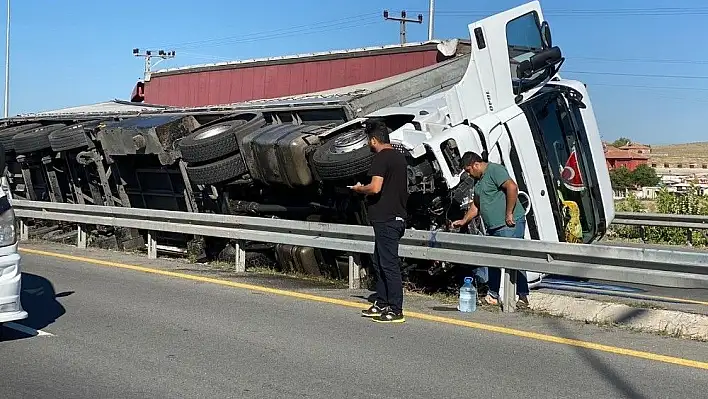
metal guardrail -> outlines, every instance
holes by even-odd
[[[686,215],[672,214],[652,213],[630,212],[617,212],[612,223],[614,224],[639,226],[666,227],[693,229],[708,229],[708,216],[702,215]]]
[[[690,215],[634,212],[617,212],[615,218],[612,223],[618,225],[638,226],[642,242],[646,243],[646,227],[673,228],[685,229],[686,235],[684,245],[693,246],[694,240],[694,230],[702,231],[705,236],[708,237],[708,216],[704,215]]]
[[[461,264],[505,268],[502,304],[505,311],[513,311],[515,306],[515,274],[508,271],[518,269],[560,275],[683,288],[708,288],[708,256],[700,253],[669,250],[576,244],[502,238],[443,232],[406,230],[399,251],[400,257],[451,262]],[[359,288],[360,270],[356,254],[373,254],[373,231],[370,227],[326,223],[145,209],[13,200],[12,204],[20,221],[21,238],[26,240],[28,231],[23,219],[31,218],[78,223],[78,246],[86,248],[86,225],[107,225],[148,230],[148,257],[156,258],[156,245],[153,232],[169,232],[234,239],[238,242],[249,241],[298,245],[349,252],[349,276],[350,288]],[[236,271],[245,271],[245,257],[240,244],[237,246]]]

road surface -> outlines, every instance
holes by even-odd
[[[429,398],[482,397],[487,398],[619,398],[701,397],[708,389],[708,344],[582,325],[558,319],[520,314],[509,315],[482,310],[466,316],[410,297],[406,305],[441,318],[426,320],[413,316],[403,325],[380,325],[359,317],[358,310],[335,301],[356,301],[348,291],[310,288],[306,292],[333,299],[333,303],[168,276],[23,252],[23,304],[32,316],[21,323],[45,334],[31,337],[6,326],[2,332],[2,396],[10,398]],[[174,268],[175,264],[116,254],[120,261],[157,269]],[[561,337],[606,345],[611,349],[595,350],[549,341]],[[642,357],[628,356],[627,349],[650,354]],[[460,319],[480,324],[457,325],[448,321]],[[661,355],[669,355],[680,364],[667,363]],[[490,326],[507,326],[496,332]]]

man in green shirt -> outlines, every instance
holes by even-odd
[[[462,168],[477,181],[474,187],[474,199],[463,219],[451,223],[455,227],[466,225],[480,213],[486,229],[487,235],[523,239],[526,225],[525,211],[518,198],[518,187],[503,165],[484,161],[480,155],[473,152],[467,152],[462,157],[461,164]],[[489,291],[485,301],[490,304],[498,304],[498,293],[501,282],[501,271],[497,268],[488,269]],[[529,290],[525,273],[519,272],[517,276],[517,293],[522,306],[527,306]]]

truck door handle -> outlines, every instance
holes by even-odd
[[[520,190],[518,192],[519,197],[523,195],[526,199],[529,207],[525,208],[525,217],[530,211],[532,206],[531,203],[529,195],[525,192]]]

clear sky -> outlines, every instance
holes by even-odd
[[[408,24],[408,41],[418,41],[427,39],[428,0],[271,0],[249,1],[223,0],[12,0],[10,115],[103,101],[115,98],[128,99],[134,83],[142,76],[143,62],[131,54],[133,48],[176,50],[178,57],[161,63],[157,68],[398,43],[398,23],[383,20],[381,13],[386,7],[395,15],[405,8],[411,17],[424,12],[424,24]],[[708,105],[708,57],[705,53],[705,30],[708,23],[708,2],[704,0],[540,0],[552,30],[554,43],[561,47],[567,59],[562,70],[563,76],[582,80],[588,84],[604,140],[610,140],[623,136],[652,144],[708,140],[705,121]],[[474,20],[525,2],[521,0],[436,0],[435,38],[468,37],[466,25]],[[0,18],[5,22],[5,3],[0,1]]]

